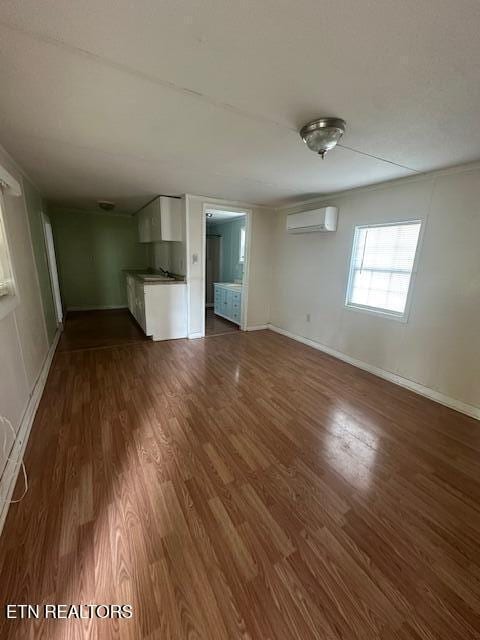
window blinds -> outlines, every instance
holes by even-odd
[[[357,227],[355,233],[347,295],[347,305],[362,307],[388,313],[392,315],[403,316],[405,312],[421,225],[419,220],[400,223]]]

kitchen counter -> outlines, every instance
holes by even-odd
[[[125,274],[134,278],[143,284],[150,285],[171,285],[186,284],[186,277],[172,273],[172,277],[167,277],[158,273],[150,272],[147,270],[124,270]]]
[[[178,279],[167,279],[159,274],[148,270],[125,270],[126,294],[128,308],[135,319],[147,336],[151,336],[153,340],[166,340],[187,337],[187,286],[184,278]]]

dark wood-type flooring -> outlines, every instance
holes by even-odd
[[[275,333],[265,331],[229,334],[210,339],[136,343],[108,348],[57,352],[24,458],[30,479],[30,489],[22,503],[11,506],[0,544],[0,603],[128,603],[134,606],[133,620],[61,621],[1,621],[0,638],[90,639],[320,640],[466,640],[480,636],[480,423]]]
[[[65,329],[61,336],[57,351],[70,351],[79,349],[108,347],[148,340],[142,330],[127,309],[114,309],[110,310],[80,311],[69,311],[66,316]]]
[[[205,325],[205,336],[214,336],[229,333],[234,333],[239,331],[239,326],[215,314],[213,308],[206,308]]]

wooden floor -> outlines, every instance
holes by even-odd
[[[135,343],[121,347],[57,352],[27,449],[26,463],[31,485],[25,500],[11,507],[0,544],[0,603],[62,603],[133,604],[133,620],[4,621],[0,635],[2,639],[141,639],[376,640],[466,640],[480,636],[480,423],[270,331],[231,334],[204,340]]]
[[[239,326],[215,314],[212,308],[206,308],[205,325],[205,336],[212,336],[221,335],[227,333],[234,333],[239,331]]]
[[[58,347],[58,351],[69,351],[88,348],[100,348],[119,345],[148,340],[148,339],[127,309],[113,309],[111,310],[81,311],[67,312],[65,324],[65,330],[62,334]]]

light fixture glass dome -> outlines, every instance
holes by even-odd
[[[341,138],[345,130],[346,122],[340,118],[326,117],[312,121],[303,126],[300,132],[301,137],[310,149],[324,157],[326,152],[334,148]]]

